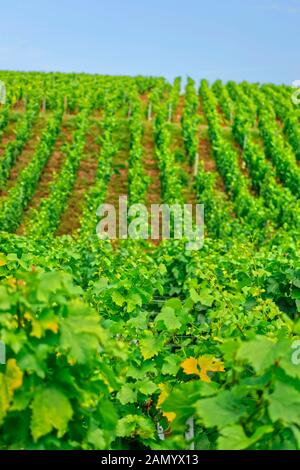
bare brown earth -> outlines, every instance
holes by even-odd
[[[115,207],[117,220],[116,221],[117,237],[118,239],[119,227],[119,197],[128,195],[128,170],[129,148],[129,123],[128,119],[124,119],[119,122],[119,127],[116,132],[116,140],[119,146],[119,149],[113,159],[111,177],[108,184],[105,203],[111,204]]]
[[[175,119],[173,120],[177,123],[180,123],[181,118],[184,105],[184,97],[182,94],[179,98],[179,100],[175,115]]]
[[[183,194],[184,200],[186,204],[193,204],[193,205],[197,203],[197,198],[196,193],[194,187],[194,183],[195,177],[193,173],[193,168],[189,165],[187,163],[183,163],[183,168],[188,176],[188,183],[185,188],[184,187]]]
[[[184,153],[184,144],[181,129],[180,121],[181,117],[179,117],[179,122],[173,123],[172,123],[170,127],[171,129],[171,149],[174,153],[177,149]]]
[[[144,168],[146,175],[150,178],[150,182],[147,190],[146,197],[146,202],[149,206],[153,203],[159,203],[161,198],[161,191],[159,173],[158,161],[155,152],[154,138],[152,120],[153,122],[153,115],[151,122],[146,119],[144,121],[144,132],[142,140],[143,150],[143,162]],[[148,102],[149,98],[147,93],[140,96],[144,112],[146,112],[148,108]]]
[[[31,137],[29,139],[26,143],[22,152],[18,157],[16,162],[11,170],[9,178],[7,182],[6,187],[1,193],[1,196],[5,196],[7,192],[10,188],[14,186],[16,180],[21,171],[27,166],[34,154],[34,152],[41,138],[41,134],[45,128],[47,122],[48,116],[40,115],[36,123],[34,124]]]
[[[265,149],[263,140],[261,136],[258,128],[256,128],[252,130],[252,137],[255,144],[259,146],[260,152],[265,155],[266,160],[268,160],[271,165],[273,165],[272,164],[271,160],[267,157],[265,153]],[[274,172],[275,176],[276,182],[279,186],[283,186],[283,184],[279,177],[277,176],[276,175],[276,171]]]
[[[57,235],[72,234],[79,227],[87,191],[94,184],[100,148],[98,138],[100,133],[99,120],[102,116],[100,111],[94,114],[92,124],[88,133],[83,157],[80,164],[75,185],[57,231]],[[51,185],[55,175],[59,173],[65,158],[64,145],[72,140],[74,116],[69,114],[65,116],[59,137],[55,145],[52,154],[43,171],[39,184],[26,212],[21,226],[17,233],[24,233],[27,224],[43,199],[49,196]],[[129,134],[129,123],[127,115],[119,116],[118,128],[115,132],[115,139],[119,144],[119,149],[113,159],[111,177],[107,190],[106,202],[112,204],[116,207],[118,216],[119,197],[128,194]],[[161,189],[159,165],[155,152],[153,121],[148,121],[145,115],[144,124],[143,147],[144,148],[143,159],[145,173],[151,178],[146,194],[146,205],[161,203]],[[183,189],[184,198],[186,203],[197,204],[197,194],[194,187],[194,168],[189,166],[187,158],[182,157],[185,155],[180,123],[185,98],[181,96],[170,127],[172,133],[171,150],[175,152],[180,151],[182,155],[181,160],[178,152],[178,162],[182,169],[182,176],[186,183]],[[226,195],[223,181],[217,169],[209,140],[207,121],[200,101],[199,106],[200,123],[199,128],[199,161],[203,161],[205,171],[217,174],[215,188]],[[28,143],[13,170],[9,184],[12,185],[18,173],[28,164],[36,146],[49,112],[42,114],[33,130],[33,136]],[[147,108],[148,97],[145,93],[141,98],[145,113]],[[224,133],[229,134],[230,127],[223,125]],[[240,148],[239,163],[243,164]],[[243,173],[247,176],[247,170],[243,167]]]
[[[0,146],[0,158],[4,153],[6,145],[10,142],[14,141],[15,139],[15,130],[16,122],[14,121],[10,121],[7,126],[3,131],[3,133]]]
[[[148,106],[148,99],[149,101],[148,93],[147,93],[140,95],[140,99],[142,103],[142,107],[143,113],[145,113],[146,114]]]
[[[171,145],[171,150],[174,152],[180,152],[183,156],[184,160],[179,163],[187,180],[186,184],[183,187],[183,195],[185,203],[190,204],[196,204],[197,200],[195,191],[193,186],[194,182],[193,168],[189,165],[187,156],[184,148],[184,144],[180,124],[173,123],[171,127],[172,136]],[[180,116],[179,119],[180,122]]]
[[[203,161],[205,171],[210,172],[215,172],[217,175],[215,186],[219,191],[225,192],[225,188],[223,180],[217,169],[215,161],[213,157],[213,151],[209,139],[207,126],[200,126],[199,153],[199,159]]]
[[[255,198],[256,192],[252,185],[252,181],[247,167],[245,161],[243,157],[243,150],[239,144],[235,140],[232,134],[232,130],[228,123],[220,106],[217,106],[217,111],[219,115],[223,129],[223,134],[235,151],[237,155],[237,159],[239,167],[242,173],[245,177],[248,183],[248,188],[250,192]]]
[[[19,121],[21,120],[24,113],[24,111],[20,106],[20,110],[19,108],[15,108],[10,112],[9,121],[6,127],[3,131],[2,137],[0,145],[0,159],[3,154],[5,150],[6,145],[10,142],[14,141],[16,137],[16,127]],[[37,123],[33,126],[33,133],[35,128],[35,127]],[[46,115],[41,115],[42,120],[45,116]]]
[[[98,124],[94,123],[89,130],[86,141],[83,158],[81,159],[74,188],[68,202],[68,206],[63,214],[57,231],[57,235],[71,234],[80,227],[80,221],[84,206],[86,193],[90,187],[94,184],[98,163],[98,158],[100,150],[99,144],[97,142],[100,131]]]
[[[64,145],[72,142],[72,132],[73,128],[72,125],[73,119],[70,115],[64,116],[64,117],[59,136],[54,145],[53,151],[49,159],[42,172],[40,180],[37,188],[27,208],[24,213],[23,220],[17,231],[18,234],[23,234],[26,226],[32,217],[34,212],[39,206],[42,200],[43,199],[48,197],[49,195],[51,183],[54,179],[55,175],[59,173],[65,158]]]
[[[8,142],[16,140],[15,139],[15,131],[17,123],[20,119],[22,117],[22,113],[20,112],[14,112],[10,114],[10,116],[9,121],[6,127],[3,129],[2,133],[2,137],[0,141],[0,159],[3,154],[6,146]]]
[[[241,147],[234,139],[231,132],[231,127],[227,126],[224,126],[224,132],[237,152],[238,156],[239,167],[246,178],[248,178],[250,183],[249,186],[249,190],[254,197],[257,196],[257,192],[251,185],[251,178],[245,162],[243,158],[243,150]],[[259,146],[261,153],[264,154],[266,159],[272,164],[265,154],[264,144],[258,126],[258,117],[255,126],[251,130],[251,136],[254,143]],[[218,107],[218,111],[219,115],[224,117],[223,113],[220,107]],[[278,185],[282,186],[281,180],[277,177],[275,177]],[[276,118],[278,125],[282,124],[279,118]]]
[[[255,190],[252,185],[252,181],[247,167],[245,161],[243,157],[243,150],[239,144],[235,141],[231,133],[229,136],[231,143],[237,154],[239,167],[241,171],[247,180],[248,182],[248,188],[251,194],[255,197],[257,194]]]
[[[143,158],[144,166],[146,174],[150,177],[150,184],[149,184],[146,196],[146,202],[149,206],[154,203],[160,203],[161,199],[161,194],[160,175],[157,157],[155,154],[155,150],[153,130],[151,122],[145,121],[145,129],[143,137],[143,143],[144,153]]]
[[[13,110],[15,111],[22,112],[22,113],[26,111],[26,105],[24,100],[22,99],[18,101],[13,105]]]
[[[220,105],[218,103],[217,107],[217,111],[219,115],[220,119],[220,123],[222,127],[228,127],[228,123],[226,118],[222,110]]]
[[[128,191],[128,167],[129,145],[129,136],[128,121],[124,120],[120,124],[120,128],[118,134],[118,141],[120,146],[118,151],[113,159],[112,171],[112,175],[110,181],[108,185],[107,192],[106,202],[110,204],[118,204],[119,200],[119,196],[127,195]]]
[[[200,119],[200,124],[203,125],[207,125],[207,120],[203,109],[203,105],[201,99],[199,99],[198,110],[198,115]]]
[[[161,197],[161,188],[160,175],[159,164],[158,159],[155,152],[155,147],[153,127],[151,123],[147,121],[145,124],[145,129],[143,139],[143,144],[144,152],[143,159],[144,167],[146,174],[150,179],[150,183],[147,190],[146,197],[146,203],[150,214],[149,221],[149,225],[151,222],[151,204],[159,204],[162,202]],[[148,241],[152,242],[155,246],[158,244],[160,240],[154,240],[149,236]],[[160,213],[159,222],[156,226],[158,231],[158,224],[161,225],[162,218]]]

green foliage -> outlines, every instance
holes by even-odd
[[[12,82],[7,105],[0,113],[0,133],[7,126],[15,103],[27,99],[27,110],[18,122],[15,145],[4,148],[2,167],[3,185],[8,180],[10,171],[26,142],[35,119],[33,115],[46,99],[47,123],[30,161],[1,198],[0,267],[0,339],[6,346],[7,363],[0,366],[0,449],[188,449],[193,442],[195,449],[287,449],[300,450],[300,371],[299,367],[300,299],[299,227],[297,149],[297,110],[288,104],[288,89],[281,87],[216,82],[211,89],[205,80],[201,84],[198,98],[192,78],[188,80],[184,97],[180,97],[180,78],[171,85],[161,78],[99,77],[76,75],[0,72],[0,76]],[[113,168],[113,159],[119,149],[118,132],[126,127],[129,137],[128,188],[130,203],[146,202],[149,181],[145,172],[143,138],[146,125],[153,134],[161,181],[161,202],[183,204],[191,168],[199,151],[199,164],[193,180],[196,200],[205,204],[206,232],[205,244],[200,251],[186,251],[184,240],[165,240],[157,246],[146,241],[124,240],[113,243],[96,238],[97,208],[105,199]],[[79,230],[72,236],[58,237],[54,235],[74,187],[89,127],[95,111],[100,114],[98,160],[94,183],[85,195]],[[67,155],[60,171],[53,179],[49,192],[26,227],[27,236],[15,235],[54,147],[66,112],[75,113],[71,140],[64,148]],[[203,139],[210,138],[215,166],[207,172],[207,155],[201,155],[200,125]],[[183,138],[183,147],[175,152],[172,136]],[[195,435],[187,442],[186,431],[192,421]],[[183,102],[183,115],[179,126],[177,112]],[[150,103],[153,120],[145,121]],[[282,128],[275,119],[283,120]]]

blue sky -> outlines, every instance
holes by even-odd
[[[210,80],[220,78],[225,81],[230,79],[280,83],[289,83],[300,78],[299,43],[300,0],[129,0],[4,0],[0,5],[0,69],[21,70],[70,71],[110,74],[129,74],[162,75],[170,79],[178,75],[184,76],[189,75],[196,79],[204,77]]]

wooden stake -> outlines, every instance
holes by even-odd
[[[64,111],[67,112],[68,106],[68,100],[67,96],[64,96]]]
[[[43,99],[42,108],[42,112],[45,113],[46,111],[46,98]]]
[[[0,83],[0,104],[3,105],[6,103],[6,89],[5,85],[1,80]]]
[[[192,441],[190,445],[190,450],[194,450],[195,448],[195,443],[191,440],[193,440],[195,436],[194,433],[194,420],[192,417],[188,419],[186,423],[188,427],[188,428],[185,434],[185,439],[188,441]]]
[[[165,440],[165,437],[163,428],[158,422],[157,425],[157,434],[160,440]]]

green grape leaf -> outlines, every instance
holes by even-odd
[[[224,390],[213,397],[201,399],[196,403],[197,414],[202,419],[205,426],[208,427],[212,427],[217,426],[219,429],[238,422],[242,416],[246,416],[247,412],[246,406],[243,404],[241,399],[237,397],[230,391]]]
[[[173,355],[166,357],[162,367],[162,374],[167,375],[167,374],[175,376],[177,373],[180,367],[180,360],[177,356]]]
[[[167,329],[172,331],[177,329],[181,327],[181,323],[177,317],[176,316],[174,310],[170,307],[168,307],[164,306],[161,311],[157,316],[154,323],[163,322]]]
[[[219,450],[243,450],[248,448],[254,444],[262,438],[265,434],[273,432],[273,427],[267,425],[259,427],[251,437],[247,437],[241,425],[234,425],[232,426],[227,426],[221,430],[221,435],[218,439],[217,444]]]
[[[147,336],[140,340],[140,348],[142,355],[145,360],[153,357],[157,355],[161,349],[163,345],[163,342],[161,338],[157,337],[156,337],[151,333],[150,332]]]
[[[7,290],[4,286],[0,286],[0,310],[9,310],[11,305],[10,302],[10,298],[9,294]]]
[[[298,390],[291,386],[281,382],[276,382],[275,385],[274,391],[269,397],[269,413],[270,417],[273,422],[280,420],[286,423],[292,423],[300,425],[300,394]]]
[[[156,391],[158,387],[157,386],[153,381],[149,380],[145,380],[138,383],[138,390],[145,395],[151,395]]]
[[[117,397],[122,404],[124,405],[128,403],[133,403],[135,402],[137,397],[137,393],[130,385],[124,384],[121,388],[117,395]]]
[[[51,387],[52,388],[47,388],[37,391],[31,405],[32,413],[31,424],[30,426],[33,438],[35,442],[41,437],[56,429],[58,433],[58,437],[62,437],[67,430],[68,424],[73,414],[72,406],[64,393],[57,388]]]
[[[261,335],[250,341],[242,343],[237,353],[237,360],[245,360],[251,363],[257,373],[262,373],[271,366],[277,362],[283,357],[289,354],[290,349],[290,345],[285,341],[281,341],[277,343],[268,338]]]
[[[123,306],[125,302],[125,299],[122,294],[118,291],[114,291],[112,294],[112,299],[114,303],[118,306]]]

